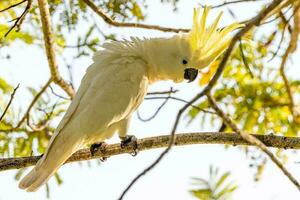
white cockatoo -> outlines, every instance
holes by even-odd
[[[195,80],[199,69],[206,67],[221,55],[223,51],[227,48],[232,38],[228,34],[243,25],[236,23],[222,29],[217,29],[218,23],[222,15],[221,12],[210,26],[206,27],[206,20],[210,8],[194,9],[193,24],[191,31],[187,33],[180,33],[168,38],[163,38],[143,39],[133,38],[129,41],[117,41],[105,43],[102,50],[96,53],[93,58],[94,62],[88,69],[73,100],[51,139],[49,145],[44,154],[33,169],[20,182],[19,187],[31,192],[36,190],[45,183],[73,153],[87,145],[98,142],[100,143],[109,138],[117,131],[122,141],[128,141],[131,137],[127,136],[128,123],[132,114],[142,102],[146,94],[148,85],[154,82],[164,80],[172,80],[175,82],[182,82],[185,78],[189,81]]]

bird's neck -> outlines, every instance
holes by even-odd
[[[160,55],[164,52],[163,49],[165,45],[164,44],[167,40],[163,38],[154,38],[150,39],[145,39],[141,41],[139,45],[136,45],[137,51],[138,56],[142,58],[147,64],[147,75],[150,83],[157,82],[155,81],[167,80],[168,78],[165,73],[162,69],[160,65],[162,55]]]

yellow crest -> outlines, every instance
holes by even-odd
[[[222,29],[218,29],[218,24],[223,13],[221,12],[210,26],[206,27],[207,19],[210,9],[210,7],[204,7],[204,9],[198,8],[199,9],[194,9],[193,24],[192,28],[188,35],[188,41],[190,45],[193,54],[192,61],[197,67],[197,68],[201,68],[205,67],[215,60],[228,46],[232,38],[227,35],[235,29],[245,26],[238,23],[234,23]]]

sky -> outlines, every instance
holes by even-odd
[[[127,195],[125,199],[133,200],[138,199],[150,200],[155,199],[195,199],[189,194],[188,190],[193,188],[190,177],[208,178],[209,165],[218,166],[222,172],[229,171],[233,174],[231,179],[239,186],[233,197],[234,200],[242,199],[247,200],[253,199],[266,200],[300,199],[300,195],[296,189],[273,163],[268,162],[262,179],[259,183],[253,181],[254,169],[249,168],[250,161],[243,152],[236,147],[226,148],[222,145],[191,145],[193,146],[174,147],[158,166],[147,175],[137,182]],[[105,162],[98,165],[96,161],[68,164],[62,167],[59,171],[64,183],[58,187],[53,177],[50,181],[51,199],[55,200],[70,199],[76,200],[93,198],[109,200],[115,200],[135,176],[157,158],[162,149],[141,152],[135,157],[128,155],[122,155],[111,157]],[[12,55],[11,61],[1,61],[1,76],[5,77],[15,85],[20,82],[21,86],[16,97],[15,104],[26,105],[31,102],[25,86],[36,86],[44,84],[49,76],[46,57],[44,53],[40,48],[34,47],[29,48],[21,43],[15,43],[12,47],[3,51]],[[182,0],[178,5],[179,11],[173,14],[171,6],[161,5],[159,0],[149,1],[148,16],[145,23],[176,27],[190,27],[193,7],[197,6],[197,1]],[[170,133],[176,115],[182,104],[177,102],[169,102],[155,119],[146,123],[142,122],[134,115],[130,125],[129,134],[134,134],[139,138]],[[41,188],[37,193],[28,193],[18,189],[18,182],[14,180],[15,170],[0,172],[0,200],[18,199],[23,200],[32,200],[45,199],[45,188]],[[187,100],[191,99],[201,88],[196,83],[186,84],[188,83],[176,84],[169,82],[162,82],[152,85],[148,90],[153,91],[167,90],[172,86],[181,91],[176,95]],[[172,35],[155,31],[136,29],[127,29],[108,27],[99,19],[99,23],[105,33],[118,33],[120,37],[128,38],[132,36],[158,37]],[[84,58],[73,63],[75,86],[78,87],[85,70],[92,62],[91,58]],[[179,125],[178,132],[214,131],[218,129],[218,124],[212,127],[208,125],[203,129],[196,120],[187,126],[187,120],[183,120]],[[251,12],[248,3],[233,7],[240,20],[253,16],[260,5],[251,6]],[[285,151],[291,155],[286,166],[296,177],[300,177],[299,165],[295,162],[300,161],[300,156],[292,151]],[[160,101],[145,101],[140,108],[140,113],[144,116],[148,116],[155,111]],[[222,19],[222,25],[226,25],[234,20],[226,13]],[[117,136],[107,143],[117,142]],[[63,75],[67,75],[65,69],[60,69]],[[212,5],[221,1],[209,1]],[[299,63],[299,59],[294,58],[294,63]],[[212,12],[211,16],[216,16],[216,12]],[[295,66],[290,72],[296,72]],[[201,1],[202,5],[208,1]],[[267,27],[264,31],[268,31]]]

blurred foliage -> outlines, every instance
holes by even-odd
[[[234,191],[238,188],[238,186],[234,184],[229,180],[230,178],[230,172],[226,172],[222,174],[220,173],[219,169],[212,166],[210,166],[209,171],[209,178],[208,180],[201,178],[192,178],[193,182],[194,181],[193,185],[197,186],[197,189],[190,190],[190,191],[193,195],[195,197],[200,200],[227,200],[231,199],[231,196]]]
[[[6,114],[4,119],[0,123],[0,156],[7,157],[11,156],[15,157],[26,156],[33,154],[42,154],[48,144],[49,139],[55,128],[50,122],[54,119],[61,116],[65,111],[65,105],[68,101],[62,100],[55,102],[47,90],[37,101],[33,108],[32,108],[31,112],[36,114],[29,114],[27,119],[25,123],[16,129],[17,124],[21,117],[16,111],[21,112],[17,110],[10,109],[10,112]],[[36,95],[38,91],[33,88],[29,87],[28,89],[32,95],[32,99]],[[2,99],[0,99],[1,108],[4,108],[7,103],[8,99],[5,101]],[[2,90],[3,94],[9,93],[8,91]],[[12,88],[8,84],[7,87]]]

